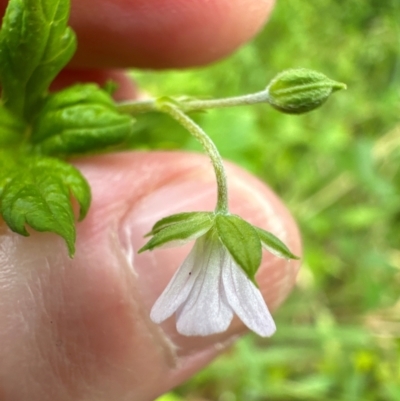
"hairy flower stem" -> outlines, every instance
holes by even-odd
[[[195,137],[199,141],[210,158],[215,172],[217,183],[217,204],[215,209],[216,213],[227,214],[228,212],[228,198],[226,176],[225,169],[220,155],[215,145],[208,135],[203,130],[200,126],[199,126],[182,111],[176,106],[170,103],[164,102],[157,106],[158,110],[167,113],[189,131],[191,135]]]
[[[209,109],[231,107],[242,105],[249,105],[259,103],[268,103],[269,99],[269,95],[267,90],[241,96],[204,100],[178,100],[180,104],[180,109],[185,112],[195,111]],[[158,110],[157,99],[149,99],[145,100],[122,102],[117,105],[119,111],[128,114],[134,115]]]
[[[182,102],[182,110],[186,112],[209,109],[231,107],[243,105],[250,105],[258,103],[267,103],[269,98],[268,91],[264,90],[256,93],[233,97],[215,99],[203,100],[191,100],[186,102]]]

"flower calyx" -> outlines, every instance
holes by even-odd
[[[276,256],[288,259],[298,259],[281,240],[271,233],[260,228],[252,225],[236,215],[210,212],[187,212],[172,215],[158,221],[147,235],[152,237],[139,251],[139,253],[160,247],[180,245],[200,237],[212,230],[217,237],[222,247],[225,247],[234,260],[245,273],[248,278],[255,284],[255,275],[261,263],[262,255],[262,248],[264,248]]]

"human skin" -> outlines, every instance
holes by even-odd
[[[177,152],[127,152],[79,159],[73,161],[90,183],[93,196],[91,209],[86,219],[77,225],[77,251],[74,259],[69,259],[63,242],[56,234],[31,232],[30,237],[25,238],[11,232],[3,222],[0,226],[0,401],[132,401],[149,401],[187,379],[218,355],[246,330],[236,317],[227,332],[207,337],[183,337],[176,332],[173,317],[159,326],[149,320],[149,310],[189,250],[191,245],[139,254],[135,253],[145,242],[143,236],[158,218],[181,211],[212,210],[216,201],[215,181],[209,161],[204,156]],[[61,74],[54,88],[79,80],[103,82],[111,76],[122,85],[116,97],[123,99],[134,97],[136,90],[119,69],[129,66],[164,68],[205,64],[227,55],[254,35],[262,26],[272,7],[271,1],[253,0],[107,0],[77,0],[72,3],[71,23],[78,35],[79,49],[69,69]],[[258,180],[239,168],[228,163],[227,168],[231,210],[251,222],[275,233],[298,255],[301,251],[298,231],[291,216],[276,195]],[[268,305],[273,312],[292,289],[299,264],[295,261],[288,262],[265,252],[257,280]]]

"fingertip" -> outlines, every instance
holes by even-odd
[[[0,332],[0,341],[8,346],[1,348],[0,380],[9,399],[43,400],[43,394],[52,394],[53,398],[66,400],[95,398],[99,400],[122,399],[150,400],[183,381],[206,364],[234,341],[246,329],[237,318],[226,332],[208,337],[186,337],[177,333],[173,317],[159,326],[150,320],[150,309],[189,250],[190,246],[136,254],[145,241],[143,237],[158,218],[180,211],[213,210],[216,199],[215,177],[208,159],[200,155],[177,152],[126,152],[77,160],[76,165],[88,179],[92,188],[93,202],[86,219],[77,226],[77,251],[74,260],[69,260],[62,240],[54,234],[32,232],[31,237],[23,238],[3,227],[0,287],[5,295],[0,307],[0,315],[6,329]],[[299,245],[298,231],[286,208],[263,183],[237,167],[227,164],[231,201],[231,211],[256,224],[272,231],[296,250]],[[275,261],[274,257],[264,255],[264,264],[261,268],[259,284],[268,303],[281,302],[293,283],[297,268]]]
[[[204,65],[227,55],[254,36],[262,27],[272,8],[274,0],[218,0],[214,1],[198,0],[117,0],[88,0],[84,2],[73,1],[72,5],[71,24],[78,34],[79,44],[77,53],[73,61],[73,65],[83,67],[96,67],[109,68],[113,67],[172,68]]]

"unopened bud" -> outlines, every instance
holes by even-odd
[[[308,112],[318,107],[324,103],[333,92],[342,89],[346,89],[346,85],[332,80],[320,73],[306,69],[291,69],[282,72],[273,79],[267,88],[269,96],[268,101],[272,106],[282,112],[292,114],[299,114]]]

